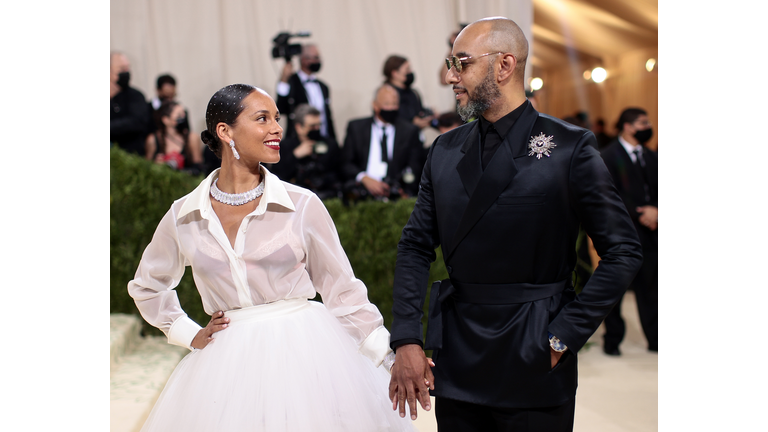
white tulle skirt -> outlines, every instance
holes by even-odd
[[[382,367],[375,368],[371,361],[358,352],[354,341],[321,303],[298,299],[226,312],[231,321],[228,328],[214,335],[214,342],[203,349],[190,352],[176,367],[141,431],[207,431],[266,431],[270,432],[345,431],[414,431],[410,419],[399,417],[388,398],[389,373]]]

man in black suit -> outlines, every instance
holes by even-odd
[[[142,156],[145,154],[145,140],[149,132],[151,121],[144,96],[140,91],[130,86],[130,64],[126,55],[117,51],[110,53],[110,71],[111,75],[110,102],[110,142],[115,143],[121,148],[128,152],[138,154]]]
[[[300,57],[300,70],[293,74],[293,67],[290,62],[286,62],[281,76],[281,80],[277,86],[277,95],[276,105],[281,114],[287,117],[288,121],[286,129],[288,135],[295,134],[294,123],[294,112],[296,107],[301,104],[308,104],[321,111],[321,135],[336,139],[336,135],[330,105],[330,94],[328,86],[317,78],[316,73],[321,69],[321,58],[317,46],[312,44],[303,45]]]
[[[404,417],[406,400],[415,419],[417,401],[430,410],[429,389],[436,400],[436,415],[439,431],[572,431],[577,375],[577,354],[623,294],[642,262],[641,247],[632,223],[595,146],[592,132],[536,111],[525,97],[524,72],[529,46],[521,29],[511,20],[496,17],[481,20],[467,26],[456,39],[446,76],[456,95],[457,109],[464,120],[474,116],[479,119],[448,132],[435,139],[423,170],[417,202],[400,240],[394,280],[391,345],[396,352],[389,392]],[[571,287],[579,226],[583,226],[603,260],[578,296]],[[425,348],[433,350],[433,369],[422,351],[422,307],[426,297],[430,266],[440,245],[450,279],[432,285]]]
[[[343,173],[346,183],[364,187],[368,194],[378,198],[388,197],[396,192],[408,196],[415,196],[418,191],[418,180],[421,171],[420,156],[423,147],[419,135],[419,127],[398,117],[399,99],[397,91],[387,83],[377,89],[373,105],[374,116],[355,120],[349,122],[342,152],[344,160]],[[399,186],[400,190],[392,191],[391,186]]]
[[[658,349],[658,163],[657,154],[643,145],[652,137],[652,128],[646,111],[639,108],[628,108],[623,111],[616,126],[619,136],[600,152],[637,231],[643,250],[643,265],[630,286],[635,293],[640,322],[648,343],[648,349],[655,353]],[[625,323],[621,316],[621,302],[619,302],[605,319],[604,352],[610,355],[620,355],[619,346],[625,335]]]
[[[337,198],[341,189],[341,150],[335,140],[323,136],[320,132],[320,112],[307,104],[300,104],[295,111],[295,134],[288,136],[280,142],[280,153],[281,157],[279,163],[269,164],[268,169],[282,180],[308,189],[316,193],[320,199]]]
[[[600,118],[596,120],[595,124],[592,129],[593,133],[595,134],[599,150],[603,149],[615,139],[615,138],[605,132],[605,124],[604,120]]]

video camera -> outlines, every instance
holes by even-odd
[[[311,37],[311,32],[299,32],[295,34],[291,34],[286,32],[281,32],[273,40],[274,46],[272,50],[272,59],[283,58],[289,62],[294,55],[300,55],[302,48],[300,44],[290,44],[289,39],[293,37]]]

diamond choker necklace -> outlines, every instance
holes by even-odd
[[[211,186],[210,191],[211,196],[216,200],[227,205],[239,206],[247,203],[261,196],[264,191],[264,180],[262,177],[262,180],[257,187],[251,190],[241,193],[232,194],[223,192],[217,188],[217,184],[218,178],[216,178]]]

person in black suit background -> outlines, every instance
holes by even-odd
[[[317,109],[307,104],[300,104],[295,111],[295,133],[284,139],[280,144],[280,153],[281,157],[279,163],[269,165],[268,169],[282,180],[312,190],[321,200],[338,197],[341,190],[341,150],[335,140],[320,133],[321,122],[320,113]]]
[[[286,62],[280,80],[277,85],[277,98],[276,102],[278,109],[288,120],[286,130],[288,135],[294,134],[294,109],[301,104],[308,104],[316,108],[321,114],[321,135],[336,139],[335,129],[330,106],[330,92],[328,86],[323,82],[317,79],[316,74],[321,68],[321,58],[317,46],[313,44],[304,44],[300,56],[300,69],[294,74],[291,62]]]
[[[644,261],[640,270],[630,286],[635,293],[640,322],[648,343],[648,349],[653,352],[658,352],[658,161],[657,154],[643,145],[652,137],[653,131],[646,111],[639,108],[628,108],[622,112],[616,126],[619,136],[600,152],[637,231],[643,250]],[[605,319],[604,352],[610,355],[620,355],[619,345],[625,336],[625,323],[621,316],[621,302],[619,302]]]
[[[398,195],[415,196],[418,192],[418,179],[421,172],[420,153],[423,146],[419,136],[419,127],[398,117],[399,99],[397,91],[390,85],[384,84],[377,89],[372,107],[374,112],[373,116],[349,121],[342,151],[344,160],[343,173],[347,191],[355,188],[376,198],[391,198]],[[381,150],[385,144],[386,152]]]
[[[643,260],[635,228],[595,147],[595,136],[589,131],[536,111],[525,97],[524,74],[529,45],[521,29],[511,20],[497,17],[480,20],[463,29],[454,44],[446,78],[456,94],[457,110],[463,119],[479,118],[437,137],[423,169],[417,201],[400,240],[393,285],[393,319],[390,345],[397,351],[390,384],[390,397],[404,417],[406,401],[415,419],[417,399],[424,409],[430,409],[429,390],[434,397],[439,431],[571,431],[573,427],[577,373],[577,354],[626,290]],[[577,296],[570,284],[576,261],[575,242],[582,225],[604,260]],[[441,246],[449,278],[432,285],[426,341],[422,344],[422,307],[426,297],[430,266]],[[433,349],[433,368],[421,348]]]
[[[615,139],[615,137],[610,135],[605,132],[605,123],[603,119],[599,117],[596,121],[592,128],[593,133],[595,134],[599,150],[603,149]]]
[[[130,86],[130,63],[126,55],[120,52],[114,51],[110,53],[110,72],[111,76],[110,101],[110,142],[116,144],[127,152],[145,155],[145,139],[150,129],[151,117],[148,111],[144,95],[138,90]]]
[[[432,121],[435,117],[434,110],[424,108],[420,95],[412,86],[415,80],[415,76],[411,69],[409,61],[404,57],[397,55],[390,55],[386,60],[383,67],[383,74],[385,77],[385,82],[395,88],[398,93],[400,102],[399,113],[399,117],[418,126],[421,129],[432,125]]]

